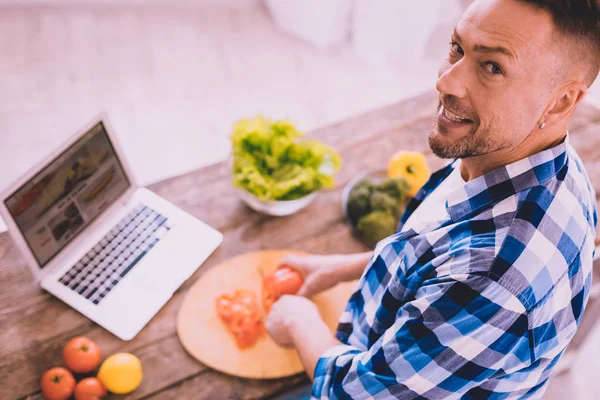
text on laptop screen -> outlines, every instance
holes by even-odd
[[[104,125],[100,122],[91,129],[73,145],[51,162],[34,177],[15,192],[4,202],[40,265],[43,266],[64,247],[105,209],[127,190],[130,184],[121,164],[106,132]]]

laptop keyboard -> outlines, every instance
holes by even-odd
[[[167,218],[143,204],[139,204],[126,216],[67,272],[59,279],[61,283],[98,306],[107,295],[161,239],[172,227]]]

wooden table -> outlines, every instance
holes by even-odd
[[[262,216],[246,208],[233,192],[226,165],[222,163],[153,185],[152,190],[224,233],[223,244],[134,339],[125,343],[39,288],[7,233],[0,234],[0,383],[0,399],[27,398],[40,399],[39,380],[45,369],[62,365],[61,352],[65,342],[76,335],[85,335],[99,344],[105,355],[120,351],[132,352],[141,359],[145,372],[143,384],[126,399],[250,399],[267,398],[306,381],[303,375],[272,381],[255,381],[236,378],[213,371],[190,357],[178,341],[175,324],[177,311],[188,288],[205,271],[226,258],[257,249],[290,248],[316,253],[348,253],[366,250],[364,246],[354,239],[344,222],[340,205],[341,189],[353,175],[367,168],[385,167],[386,160],[398,149],[413,149],[425,152],[433,169],[442,166],[445,162],[432,156],[427,144],[427,138],[437,103],[437,94],[427,93],[418,97],[376,110],[311,133],[340,151],[345,161],[335,190],[322,193],[312,205],[293,216],[280,218]],[[593,105],[583,103],[579,108],[571,126],[572,142],[583,159],[595,188],[600,188],[600,112]]]

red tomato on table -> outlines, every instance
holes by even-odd
[[[75,380],[71,372],[63,368],[52,368],[44,373],[41,380],[41,388],[43,396],[47,400],[65,400],[72,396],[75,385]]]
[[[77,383],[75,387],[74,394],[75,400],[97,400],[107,396],[107,390],[99,379],[91,377],[84,379]]]
[[[100,349],[96,343],[85,337],[80,336],[69,341],[66,345],[63,351],[63,360],[67,367],[74,373],[87,373],[92,371],[97,368],[101,360],[101,354]]]

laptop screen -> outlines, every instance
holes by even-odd
[[[42,267],[120,196],[131,186],[103,125],[99,122],[70,147],[53,160],[29,181],[4,201],[7,207],[31,250]]]

